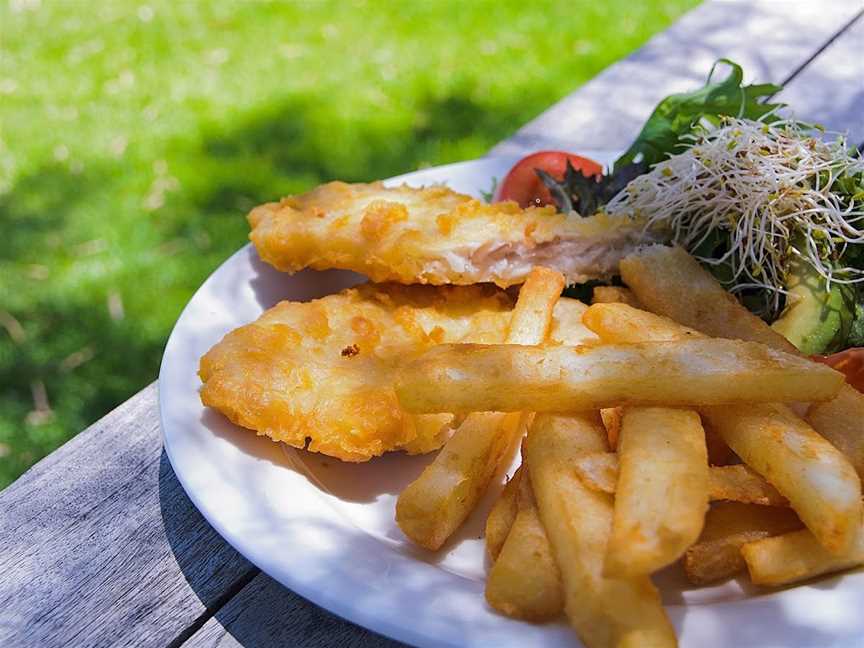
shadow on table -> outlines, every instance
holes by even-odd
[[[273,581],[223,540],[197,510],[181,486],[163,449],[160,460],[159,485],[160,510],[165,534],[179,568],[206,610],[192,625],[172,642],[171,646],[206,644],[227,633],[241,646],[257,647],[278,646],[318,647],[336,645],[352,648],[356,646],[392,648],[402,645],[361,628],[322,609]]]

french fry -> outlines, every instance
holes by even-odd
[[[614,494],[616,489],[619,471],[619,465],[618,454],[611,452],[600,452],[596,453],[586,453],[576,458],[573,463],[573,470],[584,484],[593,490],[610,494]]]
[[[799,357],[777,352],[759,344],[717,339],[693,339],[679,342],[573,347],[566,346],[548,347],[509,345],[438,345],[402,369],[395,390],[402,406],[408,411],[419,413],[486,411],[509,412],[527,410],[558,413],[599,409],[621,405],[643,405],[686,406],[766,401],[823,400],[834,396],[842,384],[843,376],[830,368]]]
[[[622,416],[624,411],[622,407],[615,407],[613,408],[605,408],[600,410],[601,418],[605,429],[607,433],[607,437],[610,447],[613,451],[617,449],[618,441],[620,434]]]
[[[598,344],[599,338],[582,323],[582,316],[588,307],[577,299],[561,297],[555,306],[551,330],[549,334],[549,339],[561,344],[572,346]]]
[[[558,616],[563,610],[564,598],[560,572],[554,559],[547,535],[538,514],[529,474],[523,472],[518,489],[518,512],[501,551],[488,576],[485,593],[488,604],[508,616],[533,621],[544,621]]]
[[[531,418],[530,414],[517,412],[510,414],[485,410],[469,414],[447,442],[431,464],[398,497],[396,507],[396,521],[404,533],[417,544],[431,550],[438,550],[466,518],[485,491],[501,460],[512,447],[515,440],[522,435]],[[552,325],[553,311],[564,286],[564,276],[544,268],[534,268],[524,284],[513,312],[507,338],[508,344],[539,344],[545,340]]]
[[[854,469],[844,455],[784,405],[765,403],[748,406],[700,407],[703,417],[741,459],[769,481],[787,499],[803,521],[830,552],[841,554],[848,549],[862,518],[861,485]],[[615,335],[615,339],[645,340],[637,331],[648,331],[665,340],[674,339],[676,324],[670,320],[620,304],[601,304],[590,307],[583,318],[587,326],[604,337]],[[691,343],[701,335],[681,328],[679,332],[681,344]],[[774,399],[775,401],[806,400],[805,398]]]
[[[748,543],[742,546],[741,551],[752,581],[756,585],[780,586],[851,568],[864,564],[864,527],[860,527],[854,543],[845,554],[839,556],[827,551],[811,532],[802,530]]]
[[[620,261],[620,271],[623,279],[646,309],[696,329],[710,336],[730,338],[761,342],[778,350],[797,354],[793,345],[759,318],[747,311],[735,298],[728,294],[716,280],[682,249],[653,246],[631,255]],[[827,439],[846,455],[862,479],[864,479],[864,394],[845,384],[835,400],[812,405],[807,418],[816,431]]]
[[[697,585],[704,585],[731,577],[745,569],[745,562],[740,550],[745,543],[800,529],[802,524],[794,512],[787,508],[778,508],[733,502],[721,502],[713,505],[706,515],[704,528],[698,541],[684,553],[683,564],[688,580]]]
[[[602,575],[612,521],[612,498],[585,486],[573,472],[572,463],[583,454],[606,451],[606,436],[597,413],[587,413],[568,417],[537,415],[529,432],[525,456],[539,511],[564,583],[564,609],[578,636],[588,648],[611,646],[676,646],[675,633],[660,602],[660,596],[647,576],[613,578]]]
[[[780,494],[775,487],[746,465],[739,464],[726,466],[712,466],[709,472],[709,491],[711,500],[723,500],[774,507],[789,507],[789,501]]]
[[[593,291],[592,298],[592,303],[624,303],[634,307],[641,307],[635,296],[629,289],[618,286],[596,286]],[[600,413],[607,435],[611,449],[616,451],[620,430],[623,407],[601,409]]]
[[[507,415],[494,412],[470,414],[433,460],[415,481],[408,485],[398,497],[396,507],[396,522],[406,535],[419,546],[436,551],[463,522],[479,500],[503,457],[507,455],[515,439],[525,431],[525,422],[520,414]]]
[[[534,267],[521,288],[511,319],[506,340],[507,344],[522,345],[542,344],[550,333],[553,323],[555,310],[566,282],[562,274],[544,267]],[[565,311],[559,309],[559,316]]]
[[[641,307],[633,292],[627,288],[619,286],[597,286],[593,289],[592,298],[592,304],[597,303],[624,303],[636,307]]]
[[[497,559],[510,531],[518,511],[519,483],[522,473],[521,465],[506,484],[489,513],[485,527],[485,544],[487,552],[493,561]]]
[[[804,523],[830,552],[839,555],[846,553],[852,545],[862,520],[861,485],[855,469],[840,452],[787,407],[777,404],[758,404],[750,407],[702,407],[702,414],[742,460],[776,487],[786,498]]]
[[[719,282],[682,248],[655,245],[643,248],[623,259],[619,267],[623,281],[633,292],[644,308],[711,336],[759,342],[788,353],[797,353],[797,349],[762,320],[742,306]]]
[[[624,409],[618,452],[620,465],[615,497],[613,523],[605,564],[605,573],[618,576],[649,574],[676,561],[700,535],[708,505],[709,487],[709,473],[704,433],[698,414],[690,410],[634,407]]]
[[[684,340],[706,338],[705,334],[680,324],[672,319],[624,304],[611,303],[594,305],[586,309],[583,315],[583,322],[587,328],[603,339],[606,343],[627,344],[650,341],[655,342],[676,342]]]
[[[774,487],[757,473],[744,464],[725,466],[709,466],[709,499],[713,501],[729,501],[775,507],[789,507],[789,502]],[[610,453],[583,454],[573,465],[574,471],[586,485],[595,490],[612,494],[616,491],[619,467],[618,455]]]

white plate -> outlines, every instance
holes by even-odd
[[[229,330],[252,321],[280,299],[305,300],[328,294],[363,280],[359,275],[336,271],[281,274],[260,262],[253,248],[246,246],[225,262],[198,290],[179,318],[166,347],[159,378],[160,411],[166,451],[179,480],[201,513],[228,542],[270,576],[322,607],[381,634],[420,646],[546,646],[579,645],[564,622],[536,625],[512,621],[493,612],[483,598],[485,565],[481,531],[492,493],[460,535],[436,555],[409,545],[394,522],[395,497],[430,459],[393,454],[362,464],[344,464],[336,460],[284,447],[236,427],[199,403],[198,359]],[[858,572],[770,594],[746,591],[736,582],[701,590],[690,589],[673,570],[657,579],[683,646],[709,648],[731,646],[864,646],[864,573]],[[489,158],[420,171],[395,179],[417,185],[443,181],[457,190],[477,195],[510,168],[513,158]],[[594,158],[607,163],[613,156],[594,152]]]

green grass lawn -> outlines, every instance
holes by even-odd
[[[0,8],[0,433],[0,487],[156,377],[163,345],[180,310],[202,280],[246,240],[245,212],[255,204],[332,179],[368,180],[480,155],[533,116],[641,44],[697,2],[689,0],[530,3],[453,1],[260,3],[217,0],[206,2],[40,2],[13,0]]]

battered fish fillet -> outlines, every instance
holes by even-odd
[[[413,453],[433,451],[445,440],[452,414],[414,415],[401,411],[393,387],[397,366],[435,344],[451,342],[504,342],[514,299],[493,286],[442,287],[367,284],[307,303],[283,302],[264,313],[257,321],[230,332],[201,359],[199,373],[203,383],[201,401],[225,414],[234,423],[299,448],[320,452],[347,461],[364,461],[390,450],[403,449]],[[578,324],[585,306],[574,300],[560,300],[552,333],[561,341],[573,344],[592,335]]]
[[[641,224],[622,217],[613,218],[602,214],[586,218],[556,213],[553,207],[521,209],[514,201],[489,205],[439,185],[420,189],[405,186],[386,188],[381,183],[357,184],[330,182],[307,193],[257,207],[247,216],[252,229],[250,237],[262,259],[280,270],[294,272],[309,267],[320,270],[333,268],[353,270],[380,282],[468,285],[481,282],[492,282],[503,287],[521,283],[534,266],[541,265],[560,271],[570,284],[617,274],[618,261],[641,243],[653,240],[645,235]]]

